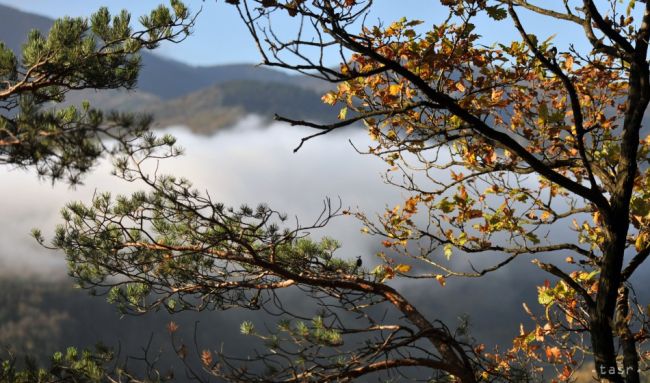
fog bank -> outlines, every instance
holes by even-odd
[[[358,155],[349,143],[348,138],[363,148],[368,139],[364,131],[352,128],[341,134],[330,134],[308,142],[295,155],[292,150],[309,131],[277,123],[267,127],[260,118],[252,116],[243,120],[236,126],[210,137],[192,135],[182,128],[169,130],[185,150],[185,156],[160,161],[159,173],[172,174],[190,179],[199,190],[209,192],[213,199],[231,205],[267,203],[273,208],[298,218],[305,225],[316,219],[323,206],[323,200],[329,196],[336,205],[340,197],[344,207],[358,207],[367,211],[381,211],[385,205],[398,203],[401,198],[399,192],[383,183],[379,177],[385,166],[378,158]],[[34,172],[0,167],[0,197],[4,202],[0,219],[0,267],[4,273],[34,274],[50,277],[66,275],[63,254],[41,248],[29,235],[32,228],[40,228],[47,238],[60,220],[59,209],[71,201],[89,202],[94,192],[128,193],[145,187],[141,185],[124,182],[110,175],[112,167],[109,160],[103,160],[84,180],[84,185],[72,188],[62,183],[52,184],[46,180],[38,180]],[[351,218],[338,218],[325,229],[314,234],[332,236],[344,243],[344,252],[359,256],[366,251],[372,239],[359,235],[360,223]]]

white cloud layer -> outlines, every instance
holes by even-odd
[[[363,148],[368,140],[365,131],[352,128],[341,134],[330,134],[307,142],[300,151],[294,154],[293,149],[308,131],[276,123],[266,128],[259,118],[252,116],[243,120],[236,126],[211,137],[195,136],[182,129],[172,129],[171,133],[178,138],[178,143],[186,149],[183,157],[161,161],[158,172],[180,176],[190,179],[198,189],[208,191],[214,200],[237,206],[243,203],[254,205],[265,202],[275,209],[296,217],[306,224],[316,219],[322,208],[323,198],[330,197],[336,203],[340,197],[345,207],[359,207],[367,211],[381,211],[386,204],[398,203],[400,196],[398,192],[381,181],[380,174],[386,165],[376,158],[357,154],[347,140],[351,140]],[[0,221],[0,267],[7,272],[36,273],[51,277],[65,275],[65,262],[62,254],[41,248],[29,235],[32,228],[40,228],[47,237],[60,221],[59,210],[68,202],[76,200],[88,202],[94,192],[128,193],[144,186],[126,183],[110,175],[111,165],[106,159],[83,181],[85,185],[72,189],[63,183],[52,185],[47,181],[37,179],[34,172],[0,167],[0,199],[4,201]],[[362,254],[374,240],[360,235],[360,223],[349,217],[341,217],[316,236],[329,235],[341,240],[346,255],[351,257]]]

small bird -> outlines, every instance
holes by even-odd
[[[261,294],[261,290],[258,290],[255,296],[253,296],[249,302],[249,308],[255,310],[256,310],[260,309],[259,300]]]
[[[356,265],[355,270],[356,270],[361,267],[363,262],[361,258],[361,256],[357,256]]]
[[[556,64],[556,57],[558,52],[557,47],[554,46],[549,49],[547,54],[550,61],[554,64]]]

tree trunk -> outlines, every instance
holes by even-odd
[[[611,196],[610,203],[611,208],[608,213],[604,227],[606,239],[603,249],[603,255],[600,265],[601,271],[595,305],[590,314],[591,318],[590,334],[593,349],[596,372],[601,382],[623,383],[625,379],[623,378],[624,366],[617,364],[617,354],[615,344],[616,334],[612,325],[615,312],[618,293],[618,289],[623,281],[621,275],[626,245],[626,240],[629,224],[629,203],[631,196],[631,186],[623,182],[619,182],[618,192]],[[632,171],[632,181],[636,172],[636,150],[634,150],[634,161],[626,167],[624,173],[627,177]],[[639,363],[629,359],[628,363]]]
[[[599,280],[595,306],[591,311],[591,326],[590,333],[594,355],[596,372],[601,382],[630,383],[638,383],[638,374],[630,373],[624,381],[623,375],[626,367],[638,365],[638,354],[630,352],[635,346],[633,337],[625,337],[622,342],[625,360],[623,365],[618,365],[616,360],[615,335],[612,326],[616,305],[618,289],[623,281],[621,274],[629,225],[630,203],[634,182],[638,168],[637,159],[640,126],[650,98],[650,87],[648,83],[648,65],[635,62],[630,66],[629,90],[623,126],[620,155],[620,159],[616,171],[616,181],[609,202],[610,208],[603,212],[604,220],[605,242],[600,267],[601,272]]]

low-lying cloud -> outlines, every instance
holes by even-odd
[[[341,199],[344,207],[358,208],[370,214],[383,212],[384,208],[402,202],[406,196],[396,188],[384,184],[381,177],[387,166],[376,157],[359,155],[349,143],[348,138],[361,148],[367,147],[368,139],[366,131],[352,128],[337,134],[330,134],[310,141],[296,154],[292,150],[309,131],[275,123],[265,127],[263,120],[250,116],[233,128],[210,137],[193,135],[182,129],[171,129],[187,152],[183,157],[161,161],[159,172],[181,176],[190,179],[199,190],[208,190],[213,200],[236,206],[245,203],[253,205],[262,202],[299,219],[306,225],[321,213],[323,198]],[[32,275],[51,278],[66,276],[63,254],[41,248],[28,234],[36,226],[49,235],[60,220],[59,209],[67,202],[77,200],[88,202],[94,192],[127,193],[144,187],[123,182],[110,175],[111,165],[105,160],[84,181],[86,185],[71,189],[65,184],[52,185],[46,181],[39,181],[32,172],[1,168],[0,200],[4,200],[0,222],[0,266],[5,274]],[[473,324],[473,335],[487,344],[505,344],[517,334],[519,323],[526,320],[520,305],[525,301],[534,306],[536,287],[547,277],[532,265],[528,256],[523,256],[505,268],[479,279],[453,279],[443,288],[436,281],[400,282],[401,289],[428,316],[445,320],[452,327],[460,314],[468,314]],[[380,250],[379,239],[360,234],[361,223],[349,217],[340,217],[323,230],[313,233],[318,237],[328,235],[338,239],[343,246],[339,255],[352,258],[362,254],[370,266],[376,259],[371,255]],[[235,311],[217,314],[223,327],[218,339],[241,353],[249,351],[245,344],[233,342],[238,322],[261,316],[260,312]],[[569,240],[574,234],[565,231],[563,235]]]
[[[341,199],[345,207],[382,210],[385,204],[397,203],[399,196],[395,189],[383,184],[379,176],[385,165],[376,158],[358,155],[348,142],[348,138],[362,146],[367,139],[364,131],[352,128],[344,134],[333,134],[310,141],[296,154],[292,150],[308,131],[276,123],[266,127],[261,119],[252,116],[245,119],[233,128],[210,137],[193,135],[182,129],[170,129],[180,145],[185,148],[185,156],[160,161],[159,172],[181,176],[191,180],[198,189],[208,191],[213,199],[231,205],[267,203],[275,209],[296,217],[306,224],[314,220],[320,212],[325,198]],[[33,273],[50,276],[65,275],[62,254],[41,248],[29,235],[32,228],[38,227],[48,235],[60,220],[59,209],[69,201],[89,202],[94,192],[128,193],[145,187],[124,182],[110,175],[111,163],[105,159],[84,180],[84,185],[72,189],[64,184],[51,185],[48,181],[38,180],[33,172],[18,169],[0,168],[0,176],[3,180],[0,190],[0,197],[4,202],[0,219],[0,264],[5,272],[20,273]],[[370,239],[358,236],[360,224],[352,219],[340,219],[317,235],[331,235],[344,243],[346,252],[361,255]]]

